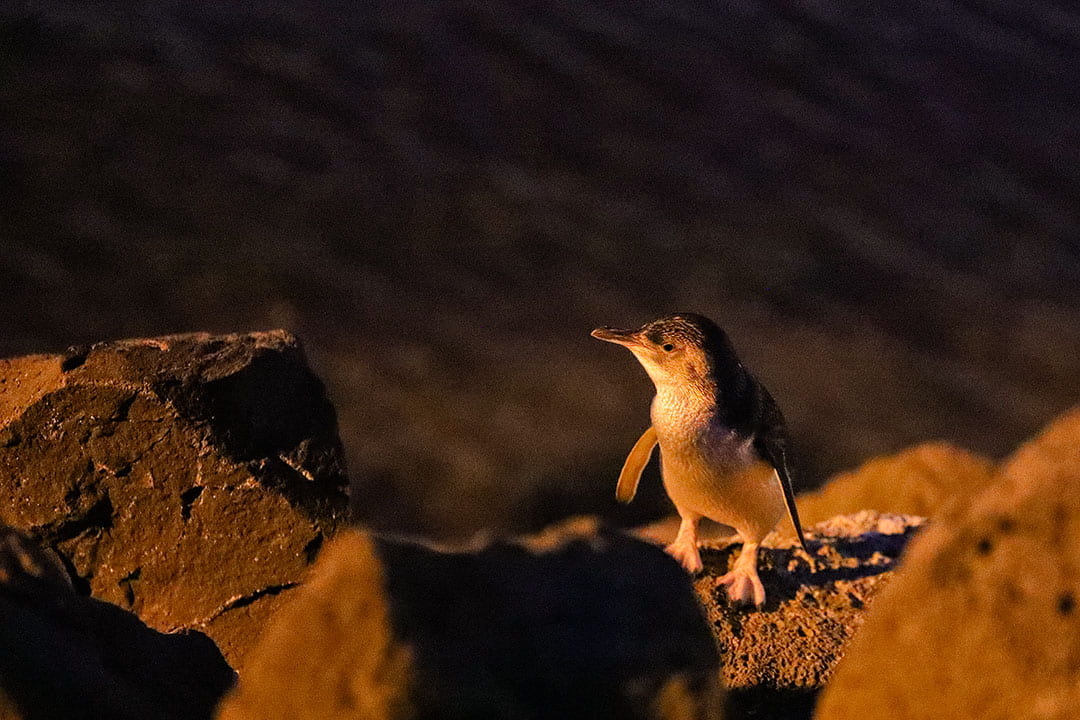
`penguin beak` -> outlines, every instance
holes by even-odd
[[[596,329],[591,332],[591,336],[601,340],[629,347],[641,346],[642,344],[637,336],[637,331],[616,329],[604,326]]]

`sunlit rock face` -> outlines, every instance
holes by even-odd
[[[878,599],[822,699],[816,716],[821,720],[851,720],[871,717],[942,718],[966,719],[1032,717],[1064,720],[1075,716],[1080,697],[1080,574],[1080,409],[1063,416],[1009,457],[991,485],[954,505],[917,538],[904,558],[902,570]]]
[[[839,514],[851,513],[866,509],[932,518],[951,501],[966,497],[988,485],[995,472],[995,464],[987,458],[947,443],[931,441],[891,455],[870,459],[857,468],[835,475],[819,490],[798,496],[799,513],[804,522],[811,525]]]
[[[319,381],[307,367],[296,339],[284,332],[224,336],[185,335],[104,343],[55,356],[36,356],[0,361],[0,518],[59,553],[76,589],[133,611],[150,626],[163,631],[196,628],[210,634],[237,668],[263,622],[303,578],[324,539],[345,517],[347,499],[343,460],[333,412]]]

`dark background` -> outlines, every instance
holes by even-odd
[[[338,408],[359,504],[377,528],[443,534],[527,528],[569,513],[603,511],[627,522],[654,515],[665,507],[653,473],[642,503],[614,511],[614,476],[646,419],[651,385],[628,353],[587,337],[598,324],[633,325],[673,309],[703,312],[721,323],[785,409],[802,451],[804,482],[916,441],[941,437],[999,457],[1080,396],[1080,16],[1072,3],[989,0],[748,1],[474,2],[45,2],[0,4],[0,355],[55,351],[75,343],[192,330],[229,331],[286,327],[301,335]]]

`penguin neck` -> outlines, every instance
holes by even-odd
[[[716,414],[717,406],[716,384],[711,381],[703,380],[695,382],[664,382],[656,383],[656,394],[652,402],[651,413],[652,424],[661,438],[669,443],[682,440],[691,441],[700,435],[709,425]]]

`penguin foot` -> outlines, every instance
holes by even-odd
[[[696,543],[684,542],[677,540],[665,548],[665,552],[678,561],[684,569],[691,573],[695,573],[700,572],[703,568],[703,564]]]
[[[765,591],[756,571],[749,571],[743,567],[736,566],[732,571],[716,579],[716,586],[724,585],[729,601],[738,605],[753,605],[759,608],[765,603]]]

